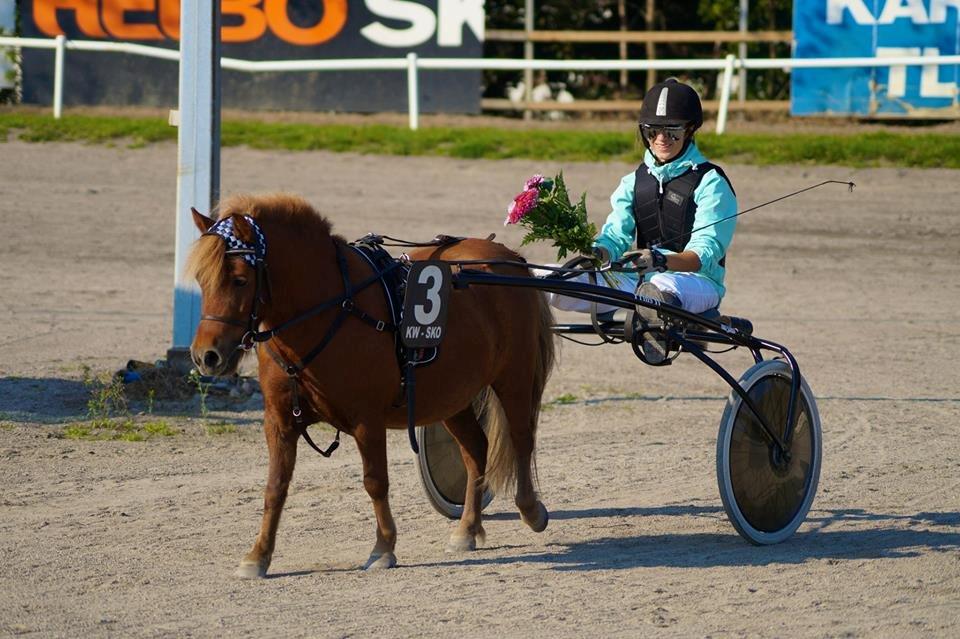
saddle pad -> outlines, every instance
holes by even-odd
[[[375,273],[380,274],[380,282],[388,303],[391,315],[391,323],[397,327],[401,326],[406,280],[410,268],[403,262],[394,258],[378,244],[364,241],[362,239],[348,245],[368,262]],[[406,363],[411,362],[416,366],[427,364],[433,361],[437,356],[438,348],[424,348],[408,350],[402,343],[399,331],[394,331],[396,356],[401,371],[405,370]]]

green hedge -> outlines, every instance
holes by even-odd
[[[398,155],[425,155],[474,159],[528,158],[555,161],[638,161],[642,151],[632,132],[605,132],[574,130],[518,130],[514,129],[429,127],[414,132],[404,127],[377,125],[317,125],[228,120],[222,123],[222,146],[246,145],[257,149],[312,150]],[[792,134],[698,134],[698,143],[710,159],[749,164],[824,164],[858,167],[883,166],[960,168],[960,134],[856,132],[842,135]],[[0,113],[0,142],[14,136],[29,142],[68,141],[122,144],[135,147],[151,143],[176,140],[176,129],[159,119],[68,115],[57,121],[46,115],[13,111]]]

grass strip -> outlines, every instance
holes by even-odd
[[[407,156],[435,156],[469,159],[496,159],[519,158],[556,162],[589,161],[609,161],[638,162],[643,152],[631,132],[532,130],[522,131],[477,127],[432,127],[414,131],[404,127],[381,125],[319,125],[230,120],[222,123],[221,145],[225,147],[245,145],[255,149],[303,151],[312,150]],[[797,133],[779,134],[727,134],[722,136],[704,132],[696,137],[701,148],[712,160],[759,165],[788,164],[839,165],[852,167],[874,167],[881,166],[960,169],[960,134],[879,132],[828,135]],[[116,144],[137,147],[156,142],[176,140],[177,130],[158,118],[139,118],[69,115],[55,121],[52,116],[32,113],[0,112],[0,143],[13,134],[28,142],[71,141]]]

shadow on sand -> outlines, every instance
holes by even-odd
[[[578,542],[550,544],[545,551],[516,556],[495,558],[473,557],[434,565],[455,565],[540,564],[558,571],[626,569],[641,567],[674,567],[757,566],[803,563],[810,560],[846,560],[913,557],[930,551],[956,553],[960,548],[960,512],[923,512],[912,515],[874,513],[859,509],[815,510],[799,532],[786,542],[772,546],[753,546],[744,541],[731,529],[729,533],[658,534],[595,538]],[[591,518],[637,518],[637,530],[643,530],[642,517],[654,516],[705,517],[715,519],[724,512],[721,507],[688,505],[671,505],[659,507],[649,507],[570,510],[551,512],[551,520]],[[514,513],[494,513],[487,519],[506,520],[519,518]],[[862,522],[873,522],[873,528],[863,528]]]
[[[55,425],[85,420],[89,418],[88,404],[95,395],[91,385],[76,379],[12,377],[0,378],[0,420]],[[159,399],[149,404],[143,400],[128,399],[128,413],[148,412],[157,416],[176,417],[201,415],[201,399],[197,393],[185,399]],[[262,399],[259,394],[236,399],[210,393],[203,400],[207,409],[218,413],[218,421],[232,421],[223,417],[222,413],[237,413],[262,410]],[[237,419],[238,424],[255,423],[248,419]]]

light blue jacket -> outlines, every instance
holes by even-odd
[[[619,185],[610,198],[612,210],[593,244],[609,251],[612,260],[618,258],[632,247],[636,239],[633,212],[635,173],[631,172],[622,178]],[[684,250],[694,251],[700,257],[701,267],[697,274],[714,285],[720,298],[725,294],[724,280],[725,268],[718,263],[726,254],[732,239],[736,225],[736,217],[693,232]],[[737,213],[737,201],[729,183],[712,168],[703,178],[693,195],[697,208],[693,229],[697,229]],[[664,183],[708,161],[692,141],[684,153],[672,161],[659,166],[652,153],[647,149],[644,158],[644,163],[659,182],[662,194]],[[665,254],[672,252],[666,249],[658,249]]]

